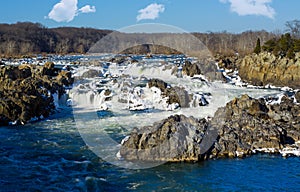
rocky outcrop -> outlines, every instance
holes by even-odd
[[[156,123],[152,126],[145,127],[140,130],[134,129],[130,136],[126,141],[125,139],[120,152],[122,157],[128,160],[158,161],[170,161],[174,162],[179,161],[198,161],[198,158],[201,153],[200,148],[200,144],[203,138],[203,136],[207,127],[205,119],[198,120],[194,118],[189,118],[185,116],[181,115],[175,115]]]
[[[216,58],[217,63],[218,61],[218,65],[219,67],[225,69],[234,70],[238,67],[236,65],[238,58],[237,56],[226,56],[228,57],[217,55]]]
[[[139,130],[135,129],[130,136],[123,141],[120,153],[122,157],[129,160],[170,161],[196,161],[213,158],[234,157],[242,157],[250,155],[259,151],[277,153],[284,147],[291,145],[300,140],[300,113],[300,106],[295,104],[287,96],[280,104],[267,106],[264,99],[254,99],[244,94],[241,98],[237,98],[226,104],[226,106],[218,109],[213,118],[209,120],[202,119],[198,120],[193,117],[188,117],[175,115],[156,123],[152,126],[144,127]]]
[[[184,107],[189,107],[189,104],[191,99],[188,93],[184,88],[178,87],[172,87],[165,82],[161,80],[157,79],[150,79],[148,83],[149,88],[153,87],[157,87],[158,88],[162,91],[163,95],[163,96],[168,97],[168,104],[178,103],[180,106],[181,107],[186,108]]]
[[[282,128],[287,132],[287,136],[286,141],[288,144],[292,144],[296,141],[300,141],[300,105],[296,105],[290,97],[284,96],[281,100],[281,104],[270,105],[269,108],[270,109],[268,113],[269,117],[272,118],[277,126]]]
[[[10,122],[15,122],[24,124],[32,118],[47,117],[55,108],[52,95],[53,93],[64,94],[64,85],[71,85],[73,82],[70,71],[58,71],[54,68],[54,64],[49,62],[42,66],[31,65],[9,66],[0,66],[0,125],[6,125]]]
[[[258,55],[256,54],[249,55],[238,61],[238,66],[239,74],[243,80],[248,82],[254,85],[263,86],[269,84],[276,86],[288,86],[292,88],[296,89],[300,87],[300,53],[296,54],[295,59],[289,59],[285,57],[277,57],[271,53],[263,52]]]
[[[225,81],[225,79],[221,72],[218,71],[217,65],[212,62],[204,61],[203,62],[191,63],[190,61],[186,61],[182,68],[182,73],[188,76],[192,77],[196,75],[203,75],[209,79],[207,80],[214,81]]]
[[[159,88],[162,92],[165,92],[166,88],[167,90],[168,85],[167,83],[159,79],[151,79],[148,81],[148,85],[150,89],[151,87],[155,87]]]
[[[214,147],[210,154],[208,154],[209,158],[222,157],[239,157],[252,154],[255,151],[264,148],[273,148],[277,150],[281,149],[284,143],[284,138],[286,138],[286,133],[274,123],[274,120],[268,116],[269,109],[268,108],[263,100],[257,100],[245,95],[239,99],[235,99],[228,103],[225,107],[218,109],[211,123],[219,122],[219,137],[217,141],[214,145]]]
[[[89,70],[84,72],[80,77],[82,79],[89,78],[93,78],[97,77],[102,76],[102,72],[98,70],[93,69],[89,69]]]
[[[300,103],[300,91],[299,91],[295,94],[295,98],[298,103]]]

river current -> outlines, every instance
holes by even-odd
[[[103,161],[91,151],[86,146],[77,130],[73,116],[70,114],[63,117],[54,117],[44,121],[31,124],[21,127],[2,127],[0,130],[0,187],[0,191],[255,191],[259,190],[274,191],[298,191],[300,188],[300,159],[291,157],[286,159],[278,155],[272,155],[258,154],[254,156],[242,159],[224,159],[212,160],[196,163],[167,163],[154,168],[137,170],[126,169],[115,166]]]
[[[300,191],[300,159],[296,157],[284,158],[278,155],[257,154],[253,156],[241,159],[220,159],[194,163],[167,163],[148,169],[127,169],[108,163],[92,152],[82,136],[83,131],[79,125],[78,114],[84,114],[83,125],[85,131],[94,136],[100,133],[96,122],[100,123],[111,138],[120,143],[122,139],[128,135],[134,126],[139,125],[138,127],[150,125],[173,114],[193,115],[197,111],[197,117],[203,117],[212,116],[217,108],[224,105],[233,98],[246,93],[255,98],[270,95],[282,94],[282,91],[276,90],[250,88],[221,83],[208,84],[202,80],[195,78],[185,78],[179,79],[171,75],[171,71],[159,63],[163,60],[173,63],[177,58],[160,58],[149,61],[142,58],[146,65],[130,66],[130,75],[124,76],[126,70],[118,68],[113,64],[111,68],[101,67],[103,76],[81,82],[76,90],[70,92],[76,100],[82,102],[87,106],[96,106],[98,112],[91,110],[77,111],[71,107],[62,107],[53,115],[47,119],[22,126],[16,126],[0,127],[0,191],[259,191]],[[158,78],[166,78],[171,85],[183,87],[198,97],[193,98],[198,106],[186,109],[159,108],[164,101],[161,97],[154,94],[153,90],[142,86],[136,89],[137,86],[144,82],[143,78],[152,78],[153,73]],[[99,93],[108,88],[121,96],[127,89],[125,97],[114,97],[108,101]],[[199,106],[200,99],[207,99],[210,103],[206,106]],[[117,76],[117,81],[111,79],[112,85],[107,80],[104,74],[108,74],[112,77]],[[128,99],[127,103],[119,103],[118,99]],[[134,80],[133,76],[141,76]],[[79,69],[76,74],[81,74]],[[107,108],[113,113],[107,112]]]

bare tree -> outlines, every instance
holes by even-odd
[[[286,25],[287,29],[286,31],[290,33],[293,37],[300,38],[300,20],[295,20],[291,21],[287,21],[285,25]]]

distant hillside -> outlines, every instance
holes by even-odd
[[[21,55],[35,53],[56,53],[60,54],[75,53],[83,53],[87,52],[92,45],[99,40],[104,36],[112,31],[106,30],[102,30],[87,28],[73,28],[69,27],[55,28],[46,28],[40,24],[34,23],[24,22],[26,23],[6,24],[0,24],[0,54],[5,55]]]
[[[8,24],[0,24],[0,54],[3,56],[17,56],[35,53],[53,53],[57,54],[80,53],[85,53],[98,41],[106,35],[113,31],[107,30],[103,30],[88,28],[60,27],[61,28],[47,28],[38,23],[22,22],[24,23]],[[211,33],[192,33],[204,43],[213,54],[230,55],[237,53],[237,52],[242,55],[250,53],[253,51],[257,38],[260,38],[263,43],[275,37],[275,34],[264,31],[249,31],[239,34],[234,34],[226,32]],[[144,48],[140,48],[139,50],[147,50],[151,52],[148,45]],[[175,53],[169,50],[168,49],[166,53]],[[161,49],[162,53],[164,53],[166,49]],[[155,53],[159,53],[156,47]],[[134,52],[135,54],[137,50],[135,47]]]

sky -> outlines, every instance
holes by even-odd
[[[189,32],[219,32],[226,31],[234,33],[238,33],[249,30],[265,30],[269,31],[284,30],[286,21],[290,21],[296,19],[300,20],[300,0],[154,0],[54,0],[7,0],[0,2],[0,23],[12,23],[29,21],[36,23],[40,23],[49,28],[56,27],[70,26],[77,27],[89,27],[101,29],[110,29],[115,30],[136,24],[147,23],[158,23],[176,26]]]

